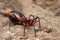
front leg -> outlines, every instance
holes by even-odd
[[[39,30],[43,30],[41,28],[40,22],[40,18],[38,17],[35,18],[39,20],[36,22],[39,22]]]
[[[25,32],[26,26],[24,26],[24,29],[23,38],[19,38],[21,39],[27,39],[29,37],[26,38],[25,36]]]
[[[30,14],[29,16],[29,20],[31,16],[32,18],[33,16],[33,20],[35,18],[34,15]]]

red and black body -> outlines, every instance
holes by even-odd
[[[26,18],[23,13],[16,11],[12,11],[7,14],[1,13],[1,15],[9,17],[10,20],[14,23],[19,25],[23,25],[24,27],[24,37],[25,35],[25,27],[29,26],[33,26],[34,28],[35,36],[36,38],[36,36],[35,23],[38,22],[39,22],[39,30],[41,30],[40,21],[41,18],[37,17],[36,17],[33,15],[32,14],[28,16],[30,17]],[[33,18],[31,20],[31,15]],[[48,22],[45,18],[44,20]],[[37,21],[37,19],[38,19],[38,20]],[[51,23],[50,22],[50,24],[51,24]],[[53,27],[53,26],[52,25],[52,27]],[[9,28],[10,30],[10,27]]]
[[[33,19],[28,19],[30,18],[27,19],[22,13],[15,11],[10,11],[12,12],[8,13],[8,16],[11,21],[17,24],[21,25],[30,26],[36,23],[36,19],[35,18]]]
[[[24,36],[25,34],[25,27],[27,26],[31,26],[35,24],[37,21],[38,18],[39,26],[40,30],[41,29],[40,25],[40,21],[39,17],[37,17],[35,18],[32,14],[28,16],[30,17],[26,18],[23,13],[16,11],[12,11],[8,13],[8,16],[10,20],[16,24],[23,25],[24,27]],[[31,15],[33,18],[34,19],[30,19]],[[36,35],[36,30],[35,32],[35,37]],[[35,26],[34,25],[34,30],[35,30]]]

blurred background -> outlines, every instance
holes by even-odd
[[[21,39],[19,38],[23,37],[23,26],[19,25],[13,25],[13,23],[10,27],[10,31],[8,31],[9,29],[9,18],[2,15],[1,14],[6,14],[12,10],[16,10],[23,13],[27,18],[28,18],[30,14],[33,14],[35,16],[40,16],[38,17],[43,18],[47,20],[48,22],[49,20],[49,23],[42,19],[41,20],[41,25],[42,31],[38,31],[37,33],[37,37],[34,36],[34,31],[33,26],[28,29],[27,27],[26,32],[26,37],[27,37],[29,38],[24,40],[60,40],[60,0],[0,0],[0,36],[0,40],[23,40],[25,39]],[[38,24],[37,22],[35,25],[37,30]]]

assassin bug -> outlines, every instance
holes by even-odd
[[[24,27],[24,34],[23,34],[25,37],[25,27],[30,26],[34,26],[35,38],[36,36],[36,32],[34,24],[37,22],[40,22],[39,23],[39,27],[41,31],[40,21],[39,17],[36,17],[31,14],[30,16],[29,14],[29,18],[26,18],[23,13],[16,11],[10,11],[12,12],[8,13],[8,16],[11,21],[16,24],[23,25]],[[30,18],[32,15],[33,19]],[[38,21],[37,20],[38,18]]]
[[[7,14],[0,14],[8,17],[9,17],[10,20],[14,23],[19,25],[23,25],[24,27],[24,31],[23,36],[25,36],[25,27],[32,26],[34,27],[35,36],[36,38],[36,32],[35,27],[35,23],[39,22],[39,26],[38,26],[40,31],[41,29],[42,31],[40,23],[40,19],[43,19],[49,23],[46,19],[42,18],[37,17],[39,16],[35,17],[34,15],[31,14],[31,16],[30,14],[28,18],[25,17],[23,13],[16,11],[12,10],[14,11],[11,11]],[[33,17],[33,19],[29,18],[32,17]],[[10,25],[9,28],[10,30]],[[38,20],[37,21],[37,19],[38,19]],[[50,24],[51,24],[51,23],[50,22]],[[24,37],[24,39],[25,39],[25,38]]]

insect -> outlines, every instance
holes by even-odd
[[[39,22],[39,28],[41,31],[40,21],[39,17],[36,17],[31,14],[31,16],[30,14],[28,18],[25,17],[23,13],[16,11],[10,11],[12,12],[8,13],[8,16],[10,20],[14,23],[19,25],[23,25],[24,27],[24,34],[23,34],[25,37],[25,27],[32,26],[34,27],[35,36],[36,38],[36,33],[35,26],[34,26],[36,22]],[[29,17],[34,17],[32,19]],[[38,19],[38,20],[37,21],[37,19]]]
[[[24,14],[20,12],[13,10],[14,11],[9,11],[11,12],[7,13],[7,15],[3,14],[0,14],[8,17],[9,17],[9,18],[11,21],[12,22],[19,25],[23,25],[24,27],[24,31],[23,36],[25,37],[25,31],[26,27],[31,26],[33,26],[35,35],[36,38],[37,35],[36,34],[35,23],[39,22],[37,23],[39,23],[39,27],[38,25],[39,29],[37,29],[41,31],[42,30],[41,27],[40,23],[40,19],[43,19],[49,23],[46,19],[42,18],[39,18],[37,15],[36,17],[33,15],[31,13],[27,19]],[[25,39],[25,38],[21,38],[24,39]],[[31,18],[32,16],[32,20]],[[51,23],[50,22],[50,24],[51,24]],[[9,28],[10,28],[10,27],[9,26]]]

